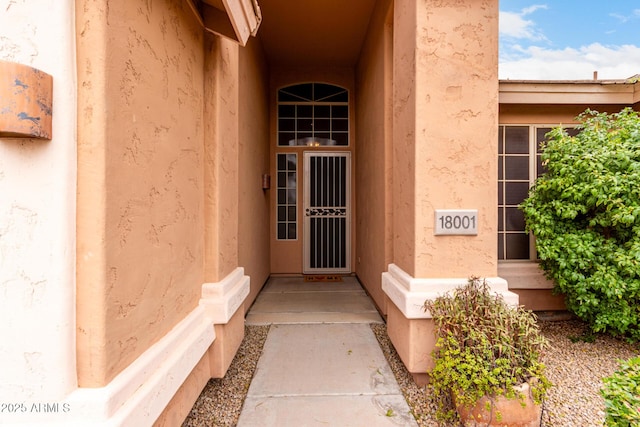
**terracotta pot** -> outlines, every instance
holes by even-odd
[[[525,383],[520,386],[515,387],[516,393],[524,395],[524,399],[518,398],[508,399],[503,396],[481,398],[474,406],[456,405],[456,408],[461,420],[465,427],[540,427],[541,423],[541,405],[535,404],[532,395],[529,384]]]

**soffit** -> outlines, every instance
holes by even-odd
[[[315,66],[348,67],[354,66],[357,62],[376,0],[259,0],[263,20],[257,36],[261,39],[269,62],[272,66],[303,67]]]

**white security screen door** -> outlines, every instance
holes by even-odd
[[[350,173],[351,165],[349,152],[304,152],[304,274],[325,273],[350,273],[351,236],[350,229]]]

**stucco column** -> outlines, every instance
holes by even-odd
[[[205,161],[205,277],[200,304],[205,307],[209,316],[214,320],[217,338],[210,351],[210,364],[213,377],[223,377],[244,335],[244,301],[250,290],[250,280],[239,265],[238,235],[239,207],[238,201],[239,187],[239,126],[238,110],[239,100],[239,46],[229,40],[208,34],[205,39],[205,112],[205,139],[204,143]]]
[[[498,1],[461,2],[454,0],[397,0],[394,7],[393,130],[393,235],[394,261],[383,275],[383,288],[391,301],[389,313],[390,334],[411,372],[420,373],[428,369],[433,341],[429,320],[421,307],[424,300],[466,282],[471,275],[489,278],[493,286],[512,300],[504,280],[497,278],[497,152],[498,104]],[[437,210],[472,210],[477,232],[466,235],[441,235],[436,232],[436,214]]]

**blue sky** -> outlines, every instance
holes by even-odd
[[[499,75],[501,79],[569,79],[573,80],[592,79],[594,71],[598,71],[598,79],[624,79],[640,73],[640,0],[549,0],[545,1],[525,0],[500,0],[500,56]]]

